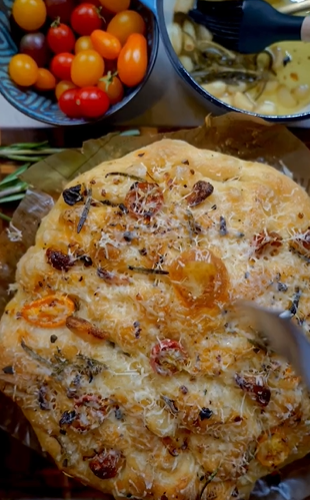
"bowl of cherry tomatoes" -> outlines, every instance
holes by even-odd
[[[79,125],[104,119],[113,115],[122,109],[137,95],[146,82],[152,71],[158,51],[159,34],[154,14],[137,0],[0,0],[0,93],[18,110],[36,120],[52,125],[64,126],[71,125]]]

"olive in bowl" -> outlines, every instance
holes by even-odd
[[[36,120],[55,126],[80,125],[110,117],[125,107],[139,92],[146,82],[152,71],[158,51],[159,35],[154,15],[137,0],[89,0],[0,0],[0,91],[4,98],[22,113]],[[132,55],[138,51],[139,55],[138,62]]]

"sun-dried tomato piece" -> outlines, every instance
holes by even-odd
[[[157,184],[153,183],[143,182],[135,182],[131,187],[125,198],[125,205],[127,208],[129,213],[136,218],[144,218],[149,219],[161,209],[164,203],[164,199],[163,194],[160,188]]]
[[[308,257],[310,256],[310,228],[309,228],[303,233],[296,233],[293,238],[290,242],[290,246],[293,248],[302,255],[304,255]]]
[[[46,251],[47,262],[54,268],[59,271],[63,271],[67,272],[74,264],[74,259],[69,255],[67,255],[58,250],[53,250],[52,248],[48,248]]]
[[[164,339],[154,346],[151,351],[150,359],[150,363],[153,370],[160,375],[165,376],[170,376],[177,372],[182,370],[185,366],[188,360],[188,356],[185,350],[179,342],[172,340],[168,339]]]
[[[201,180],[197,182],[196,182],[193,187],[191,193],[185,198],[187,202],[190,207],[194,207],[198,205],[204,201],[206,199],[213,193],[214,189],[213,185],[211,183]]]
[[[120,451],[111,449],[104,449],[101,453],[97,454],[89,463],[89,466],[94,475],[101,479],[110,479],[116,477],[119,472],[124,464],[125,460],[124,457]]]
[[[271,393],[270,389],[264,382],[259,379],[255,377],[240,376],[240,375],[236,373],[235,380],[237,384],[244,392],[248,393],[251,398],[258,403],[263,407],[265,407],[269,404],[271,397]]]
[[[84,334],[91,335],[97,338],[101,339],[105,339],[107,335],[104,331],[98,328],[85,319],[74,316],[69,316],[66,320],[66,326],[72,333],[79,334]]]
[[[268,246],[274,247],[278,247],[282,246],[282,238],[277,232],[271,231],[272,232],[266,231],[262,231],[254,236],[253,241],[253,245],[255,252],[256,253],[260,253]]]

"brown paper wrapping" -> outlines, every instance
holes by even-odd
[[[121,157],[128,153],[166,137],[185,141],[199,148],[208,149],[237,157],[241,159],[266,163],[275,167],[305,186],[310,184],[310,152],[305,145],[283,126],[270,124],[262,120],[235,113],[231,113],[215,118],[207,117],[203,127],[163,134],[143,135],[137,137],[123,136],[113,133],[96,140],[90,140],[84,143],[82,150],[68,150],[45,159],[31,167],[22,177],[32,187],[14,214],[10,230],[0,234],[0,316],[9,299],[8,286],[13,283],[17,263],[26,250],[34,243],[36,231],[41,220],[50,210],[54,200],[61,192],[65,184],[80,174],[105,161]],[[257,482],[251,500],[308,500],[310,496],[310,456],[284,468],[279,474],[274,474]],[[0,427],[27,445],[40,452],[40,447],[30,425],[16,406],[0,393]]]

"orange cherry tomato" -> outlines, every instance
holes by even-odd
[[[100,79],[97,86],[107,94],[109,98],[111,105],[113,105],[119,102],[123,99],[124,95],[124,89],[123,85],[117,76],[110,73]]]
[[[34,85],[38,77],[38,67],[35,61],[29,55],[23,54],[17,54],[10,59],[9,68],[9,74],[12,80],[18,85],[27,87]]]
[[[111,12],[113,13],[117,13],[128,9],[130,5],[130,0],[100,0],[101,5],[106,9]]]
[[[65,91],[76,88],[76,85],[70,81],[63,80],[56,84],[55,94],[58,101],[59,100],[61,96]]]
[[[51,295],[46,297],[36,300],[24,306],[21,312],[21,316],[29,323],[42,328],[57,328],[64,325],[68,316],[72,315],[75,309],[75,303],[66,296]]]
[[[56,84],[56,80],[53,74],[48,70],[44,68],[39,68],[38,71],[38,77],[35,84],[35,88],[39,90],[46,90],[46,91],[55,89]]]
[[[121,44],[119,40],[113,35],[102,30],[94,30],[90,37],[94,48],[102,57],[106,59],[111,60],[117,59],[120,53],[121,49]]]
[[[117,68],[119,77],[123,84],[129,87],[133,87],[139,84],[143,79],[146,73],[148,64],[147,47],[147,40],[142,34],[131,34],[121,51],[118,60]]]
[[[82,36],[76,40],[75,47],[75,54],[77,54],[82,51],[87,50],[92,50],[94,49],[90,36]]]
[[[146,30],[145,22],[141,15],[137,12],[130,10],[126,10],[121,12],[120,12],[114,16],[108,25],[107,32],[110,33],[120,40],[121,44],[124,45],[131,34],[135,33],[144,34]]]
[[[93,50],[86,50],[78,53],[74,58],[71,69],[71,79],[73,83],[79,87],[87,87],[96,85],[99,79],[103,76],[104,72],[104,62],[102,58],[99,53]]]

